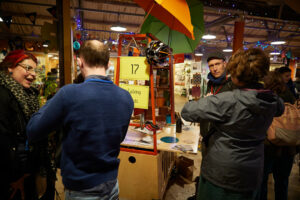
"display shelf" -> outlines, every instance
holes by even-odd
[[[171,122],[173,125],[164,127],[157,134],[155,128],[152,134],[147,136],[147,142],[150,136],[152,142],[145,144],[140,144],[146,140],[137,142],[139,134],[134,133],[130,135],[130,132],[133,128],[143,126],[143,124],[135,123],[130,126],[125,139],[121,145],[119,158],[121,159],[118,177],[120,192],[120,199],[142,200],[153,199],[162,199],[172,169],[176,159],[176,152],[183,152],[174,147],[178,144],[188,141],[188,145],[196,143],[195,148],[198,144],[198,139],[193,139],[189,143],[191,137],[188,133],[184,134],[176,135],[175,126],[175,115],[173,77],[172,56],[169,56],[169,67],[162,67],[149,65],[149,81],[144,79],[145,85],[149,86],[150,100],[145,110],[139,109],[141,119],[152,120],[153,124],[156,124],[156,121],[166,121],[159,124],[166,124],[167,115],[171,115]],[[120,70],[122,47],[122,42],[134,38],[137,40],[146,40],[151,41],[152,36],[142,34],[136,35],[119,35],[119,41],[115,84],[119,86],[120,78]],[[166,137],[178,137],[180,142],[172,144],[163,142],[158,139],[164,135]],[[196,132],[192,131],[191,133],[199,137],[198,131]],[[180,136],[188,137],[185,139],[180,139]],[[145,184],[145,179],[150,180]],[[128,68],[128,62],[124,66]],[[158,146],[162,149],[158,152]],[[198,149],[192,148],[193,152]],[[139,79],[131,79],[134,80],[141,80]]]

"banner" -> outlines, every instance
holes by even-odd
[[[128,91],[131,95],[133,99],[134,103],[134,108],[148,109],[149,97],[149,86],[133,85],[124,84],[120,84],[119,86],[124,89]]]

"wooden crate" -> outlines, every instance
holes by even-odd
[[[176,153],[170,152],[162,151],[157,155],[149,155],[134,153],[127,152],[121,151],[119,157],[121,161],[119,169],[119,176],[118,176],[120,192],[120,200],[143,200],[162,199],[176,158]]]

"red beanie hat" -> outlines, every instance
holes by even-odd
[[[12,63],[11,68],[15,67],[16,65],[25,59],[29,58],[33,60],[33,61],[37,63],[37,60],[35,56],[31,54],[26,52],[23,50],[13,50],[15,51],[10,51],[3,61],[2,63]]]

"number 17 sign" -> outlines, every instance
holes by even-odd
[[[139,80],[149,80],[149,76],[150,68],[149,64],[147,62],[146,57],[136,57],[130,56],[132,57],[120,57],[120,79]]]

